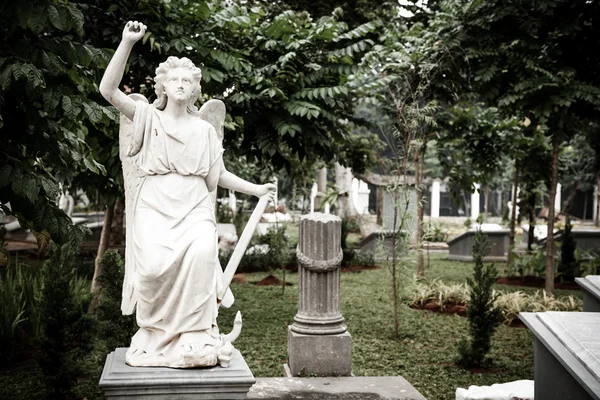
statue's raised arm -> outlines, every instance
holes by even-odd
[[[132,121],[135,111],[135,101],[130,98],[119,89],[119,85],[122,79],[128,57],[134,44],[144,36],[147,27],[142,23],[135,21],[129,21],[124,28],[121,42],[107,67],[99,88],[102,95],[105,99],[127,117]]]

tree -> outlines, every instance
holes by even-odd
[[[106,65],[106,53],[82,42],[84,18],[80,5],[62,2],[58,3],[40,0],[35,2],[24,1],[4,2],[0,7],[1,38],[0,43],[0,187],[0,206],[5,213],[15,215],[23,225],[31,229],[37,239],[41,251],[51,239],[59,243],[81,240],[86,232],[85,228],[72,225],[69,217],[56,206],[55,201],[59,192],[59,182],[69,184],[77,173],[88,172],[95,174],[103,173],[105,168],[95,160],[95,154],[85,140],[89,127],[111,124],[117,118],[112,109],[99,104],[89,93],[94,93],[98,66]]]
[[[521,120],[528,119],[534,129],[541,131],[551,138],[552,147],[551,178],[549,198],[548,232],[552,232],[554,227],[554,201],[558,179],[558,159],[561,137],[569,137],[586,127],[585,121],[597,118],[600,101],[600,91],[598,75],[600,70],[600,55],[588,51],[594,45],[597,34],[591,19],[600,11],[599,3],[582,0],[550,0],[542,2],[524,1],[467,1],[448,0],[442,3],[443,13],[439,14],[445,26],[439,39],[465,50],[465,62],[463,70],[473,76],[473,83],[482,100],[501,109],[507,115],[515,115]],[[551,294],[554,290],[553,236],[549,235],[547,240],[546,271],[546,291]]]
[[[485,265],[483,261],[484,257],[489,254],[490,246],[486,235],[479,228],[473,238],[473,254],[475,265],[472,278],[467,279],[469,287],[469,304],[467,312],[469,323],[469,339],[464,338],[459,342],[458,349],[459,355],[458,364],[464,368],[481,367],[487,363],[486,357],[490,350],[492,337],[501,320],[501,310],[494,305],[497,295],[494,295],[492,288],[496,281],[497,271],[494,265]]]

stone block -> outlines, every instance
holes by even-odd
[[[257,378],[256,384],[251,388],[248,396],[248,400],[291,400],[296,399],[313,400],[426,400],[409,382],[400,376],[383,376],[381,377],[340,377],[318,378]]]
[[[351,375],[351,365],[352,343],[350,332],[345,332],[340,334],[326,335],[308,335],[295,332],[288,326],[288,363],[293,376],[303,375],[304,376],[347,376]]]
[[[125,358],[126,348],[119,348],[108,355],[99,384],[107,400],[136,400],[140,399],[165,400],[194,400],[217,399],[247,399],[247,394],[251,386],[255,383],[255,378],[238,350],[234,350],[229,367],[225,368],[219,367],[188,369],[176,369],[157,367],[131,367],[125,364]]]

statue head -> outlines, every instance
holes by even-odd
[[[156,75],[154,79],[155,83],[155,92],[157,97],[153,104],[157,109],[164,110],[168,101],[168,97],[165,88],[165,80],[169,74],[169,71],[177,69],[182,69],[189,70],[193,78],[193,89],[187,104],[187,111],[194,114],[198,112],[198,108],[194,105],[200,96],[201,90],[201,80],[202,74],[201,70],[192,63],[192,61],[185,57],[180,58],[171,56],[164,62],[160,64],[156,70]]]

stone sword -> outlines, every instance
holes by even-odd
[[[235,274],[241,260],[257,226],[262,216],[269,201],[269,194],[264,194],[260,199],[245,227],[239,240],[230,258],[222,277],[223,288],[217,297],[222,300]]]

